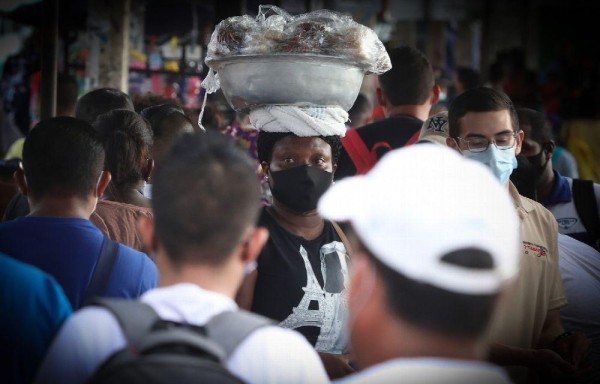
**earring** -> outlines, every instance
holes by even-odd
[[[264,177],[264,181],[267,182],[268,182],[269,178],[268,175],[265,175]]]

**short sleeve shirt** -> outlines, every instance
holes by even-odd
[[[322,234],[314,240],[308,240],[290,233],[280,226],[267,211],[263,210],[259,225],[267,228],[270,233],[269,240],[257,260],[258,275],[255,287],[252,311],[278,321],[280,326],[296,330],[304,335],[311,344],[320,352],[341,353],[346,349],[347,343],[345,328],[347,312],[348,256],[344,246],[330,222],[326,221]]]
[[[508,295],[504,299],[497,310],[492,323],[491,332],[491,340],[510,346],[526,348],[533,348],[537,345],[548,311],[562,307],[567,301],[560,274],[557,238],[558,234],[556,221],[550,212],[541,205],[534,201],[519,195],[515,187],[510,182],[509,191],[514,201],[520,220],[520,230],[522,242],[520,271]]]
[[[45,217],[25,216],[0,225],[0,251],[5,253],[18,260],[37,267],[55,278],[63,289],[73,309],[80,307],[97,262],[104,239],[104,234],[88,220],[77,218]],[[153,262],[145,254],[119,244],[119,253],[112,270],[104,295],[108,297],[137,298],[148,289],[156,287],[158,279],[158,272]]]

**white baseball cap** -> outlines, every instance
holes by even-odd
[[[419,137],[419,141],[427,141],[444,146],[447,146],[446,142],[446,138],[449,137],[448,118],[448,111],[442,111],[430,117],[426,120],[422,126]]]
[[[519,221],[514,204],[507,190],[501,186],[485,166],[464,158],[450,148],[431,145],[414,145],[387,153],[368,174],[349,178],[337,182],[320,198],[318,210],[324,218],[336,221],[349,221],[361,241],[382,263],[413,280],[424,282],[449,291],[466,294],[488,294],[497,292],[505,282],[517,274],[520,254]],[[493,261],[492,269],[474,269],[442,261],[444,255],[469,248],[488,252]]]

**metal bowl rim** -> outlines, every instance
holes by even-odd
[[[294,62],[309,63],[328,64],[339,65],[347,67],[353,67],[368,72],[368,66],[342,57],[336,56],[309,54],[249,54],[247,55],[236,55],[228,56],[216,59],[206,60],[206,64],[218,72],[218,70],[221,66],[232,63],[241,62],[253,62],[274,61],[294,63]]]

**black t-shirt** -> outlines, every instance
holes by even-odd
[[[257,260],[257,268],[258,276],[255,287],[252,311],[276,320],[283,327],[298,330],[320,352],[342,353],[347,347],[347,337],[345,327],[347,312],[348,257],[344,246],[330,222],[326,221],[322,234],[314,240],[308,240],[290,233],[280,226],[265,208],[260,219],[259,225],[267,228],[270,233],[269,240]]]
[[[385,119],[379,120],[371,124],[358,128],[357,131],[367,147],[370,149],[379,142],[386,142],[394,149],[403,147],[416,132],[420,131],[421,127],[424,122],[418,118],[407,115],[397,115]],[[342,149],[334,177],[336,181],[346,177],[356,175],[356,168],[344,148]]]

